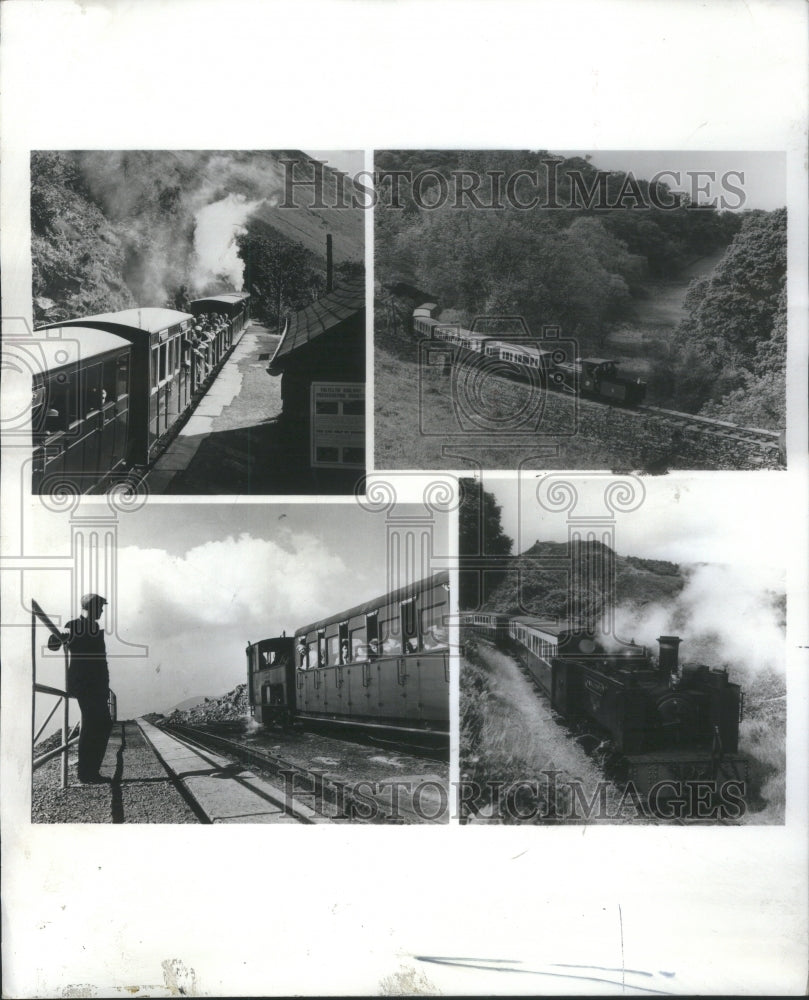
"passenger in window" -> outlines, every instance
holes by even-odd
[[[306,669],[308,665],[307,660],[307,648],[304,642],[300,641],[297,646],[297,654],[299,663],[301,669]]]
[[[343,640],[341,644],[340,651],[340,664],[347,664],[350,660],[349,646],[347,640]]]
[[[372,638],[368,644],[368,649],[369,659],[374,659],[378,657],[379,653],[379,642],[377,638]]]
[[[94,387],[88,390],[87,399],[87,412],[89,413],[101,409],[105,404],[107,396],[106,390],[102,388]]]
[[[414,653],[419,651],[419,643],[417,637],[410,637],[407,641],[407,651],[410,653]]]

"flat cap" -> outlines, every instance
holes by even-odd
[[[82,596],[81,601],[81,608],[86,609],[93,603],[100,603],[104,605],[108,603],[106,599],[98,594],[89,593]]]

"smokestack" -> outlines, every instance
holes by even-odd
[[[326,287],[326,293],[333,291],[333,258],[332,235],[327,233],[326,240],[327,276]]]
[[[671,675],[677,671],[678,663],[678,649],[681,639],[676,636],[660,636],[657,640],[659,644],[659,666],[661,671]]]

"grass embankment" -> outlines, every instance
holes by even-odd
[[[388,333],[383,322],[375,329],[375,466],[384,469],[477,469],[515,469],[525,462],[532,468],[610,468],[616,463],[615,447],[575,433],[574,402],[555,393],[546,393],[540,426],[542,440],[532,429],[534,425],[517,416],[526,405],[533,414],[531,386],[491,378],[476,386],[471,379],[467,391],[458,392],[459,402],[453,403],[452,376],[438,367],[419,367],[419,338],[405,339]],[[512,443],[491,447],[473,443],[492,436],[491,426],[503,427],[508,434],[516,426],[526,433],[513,434]],[[485,422],[483,430],[474,421],[482,415]]]
[[[748,811],[743,820],[748,824],[782,824],[785,819],[786,790],[785,786],[786,764],[786,686],[784,676],[771,671],[764,671],[756,674],[735,678],[742,686],[745,696],[744,717],[740,727],[740,742],[739,751],[747,757],[750,763],[750,788],[748,796]]]
[[[479,819],[492,817],[501,823],[553,823],[563,821],[580,823],[586,821],[571,786],[579,785],[589,802],[605,779],[571,732],[557,722],[555,714],[522,673],[513,659],[485,641],[467,640],[461,664],[460,695],[460,769],[462,779],[480,789],[474,804],[480,809]],[[628,816],[616,818],[619,790],[611,785],[606,790],[606,804],[610,822],[626,822],[632,819]],[[497,783],[501,783],[506,794],[498,800]],[[548,776],[555,771],[555,779]]]

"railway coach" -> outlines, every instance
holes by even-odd
[[[73,326],[68,329],[52,329],[51,336],[40,339],[36,345],[38,368],[32,379],[32,489],[34,493],[50,492],[49,483],[75,483],[80,492],[110,472],[124,468],[128,460],[132,346],[126,339],[115,334],[89,327]]]
[[[131,396],[127,464],[139,466],[148,465],[162,445],[167,434],[191,406],[194,387],[190,346],[188,337],[194,318],[192,314],[164,308],[148,307],[95,315],[79,319],[62,321],[59,325],[66,331],[70,328],[90,328],[116,335],[131,344]]]
[[[283,636],[247,645],[248,689],[252,713],[262,724],[297,719],[404,733],[428,733],[446,739],[449,731],[449,659],[448,636],[449,594],[448,572],[444,572],[295,629],[294,638]]]

